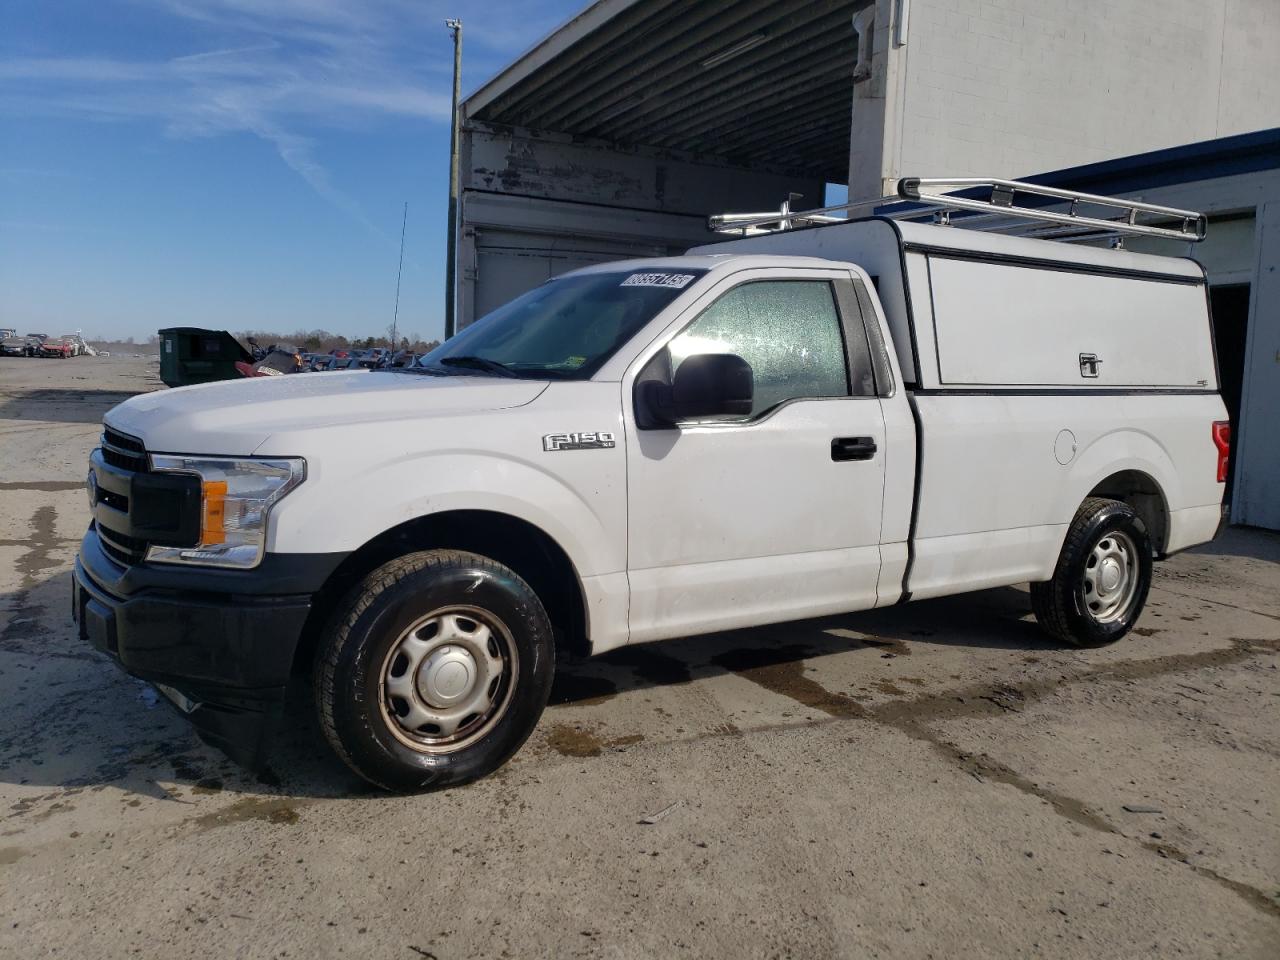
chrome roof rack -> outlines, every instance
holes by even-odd
[[[1077,241],[1143,236],[1197,243],[1205,238],[1208,218],[1199,212],[1009,180],[981,178],[932,179],[910,177],[898,180],[897,195],[803,211],[791,211],[792,195],[777,212],[713,215],[707,225],[714,232],[747,236],[845,222],[867,213],[908,221],[921,221],[1047,239]],[[1024,198],[1039,202],[1032,206],[1021,205],[1017,201]]]

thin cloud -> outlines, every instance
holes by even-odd
[[[155,77],[154,64],[105,58],[16,58],[0,61],[0,79],[42,81],[62,84],[85,83],[121,83],[146,81]]]
[[[356,201],[334,186],[327,170],[314,158],[312,141],[308,139],[278,128],[269,121],[262,121],[249,126],[255,134],[273,144],[284,163],[298,174],[315,192],[373,232],[390,241],[390,237],[370,220]]]
[[[0,62],[0,77],[7,87],[0,99],[0,112],[29,116],[64,116],[97,121],[146,120],[157,122],[167,136],[182,138],[211,137],[247,131],[272,144],[281,160],[320,196],[383,238],[356,201],[337,187],[317,156],[317,139],[308,131],[359,126],[378,116],[439,122],[449,119],[450,96],[414,82],[412,74],[379,60],[357,62],[332,55],[317,57],[286,50],[283,43],[273,40],[150,60],[127,60],[102,57],[18,58]]]
[[[253,53],[272,51],[280,49],[281,45],[278,41],[272,41],[267,43],[215,50],[175,57],[168,61],[173,64],[204,63],[212,60],[238,56]]]
[[[325,131],[357,128],[381,118],[447,123],[451,113],[451,55],[443,18],[460,12],[461,0],[285,0],[133,0],[165,16],[202,25],[200,31],[221,41],[208,49],[166,50],[163,57],[131,58],[118,56],[28,57],[0,60],[0,114],[69,117],[100,122],[141,121],[156,123],[167,137],[206,138],[247,132],[271,144],[283,163],[325,200],[385,238],[353,199],[339,188],[319,158]],[[476,11],[466,27],[468,77],[498,69],[515,48],[527,47],[555,23],[543,5],[532,0],[498,0]]]

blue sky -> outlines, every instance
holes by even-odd
[[[163,325],[193,325],[219,328],[326,329],[350,335],[380,334],[391,322],[403,202],[409,207],[399,326],[429,339],[441,336],[452,48],[444,17],[464,20],[464,96],[586,4],[586,0],[155,0],[0,0],[0,326],[58,334],[80,328],[88,337],[143,339]]]

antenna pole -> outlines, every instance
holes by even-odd
[[[400,292],[405,236],[405,230],[407,223],[407,201],[405,201],[402,222],[402,231],[400,247],[399,263],[397,273],[395,304],[391,334],[391,349],[393,353],[397,350],[397,339],[398,307]]]
[[[445,323],[444,336],[446,340],[456,334],[458,209],[459,205],[459,110],[462,40],[462,22],[458,19],[447,19],[444,24],[452,33],[454,48],[453,95],[452,99],[448,225],[445,289]]]

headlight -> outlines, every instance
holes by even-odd
[[[199,543],[191,547],[151,546],[145,555],[148,561],[240,568],[252,568],[260,562],[265,550],[268,518],[271,507],[305,479],[305,460],[299,459],[206,458],[152,454],[150,460],[152,471],[186,473],[198,476],[201,482],[201,518]]]

